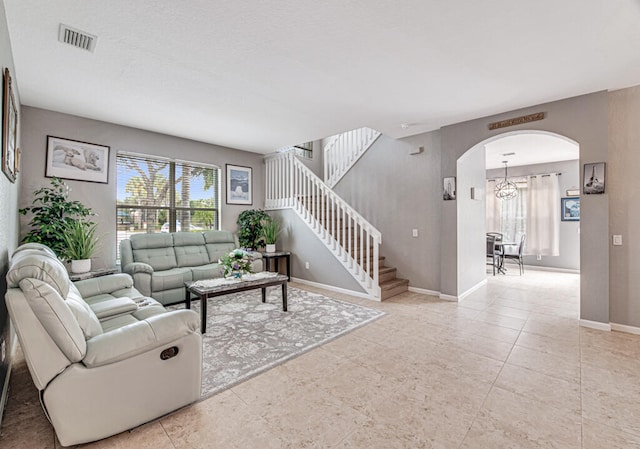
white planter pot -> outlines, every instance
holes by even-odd
[[[82,260],[72,260],[71,263],[71,272],[74,273],[85,273],[90,271],[91,269],[91,259],[84,259]]]
[[[276,252],[276,245],[274,244],[267,244],[266,247],[266,252],[271,253]]]

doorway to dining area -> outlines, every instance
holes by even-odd
[[[536,131],[522,131],[500,135],[484,144],[486,171],[486,201],[487,273],[523,275],[527,267],[534,267],[545,270],[580,273],[580,196],[579,145],[572,140],[558,134]]]

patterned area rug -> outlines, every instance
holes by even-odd
[[[261,293],[260,289],[208,299],[207,331],[203,338],[203,361],[202,398],[208,397],[286,361],[383,316],[384,312],[330,298],[326,296],[288,287],[288,312],[282,312],[282,295],[280,287],[268,288],[266,304],[261,302]],[[199,301],[193,301],[191,308],[200,314]]]

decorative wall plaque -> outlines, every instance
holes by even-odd
[[[523,124],[535,121],[542,120],[546,117],[544,112],[540,112],[511,119],[490,123],[488,126],[489,130],[492,130],[511,126]]]

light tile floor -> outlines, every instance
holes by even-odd
[[[88,446],[95,448],[223,448],[383,448],[563,448],[640,448],[640,336],[579,328],[579,276],[528,270],[525,275],[489,276],[489,283],[459,304],[409,292],[380,304],[320,290],[324,294],[386,310],[386,317],[224,392],[148,424]],[[24,363],[18,363],[12,378],[10,396],[0,434],[1,448],[59,448],[53,430],[45,419]]]

